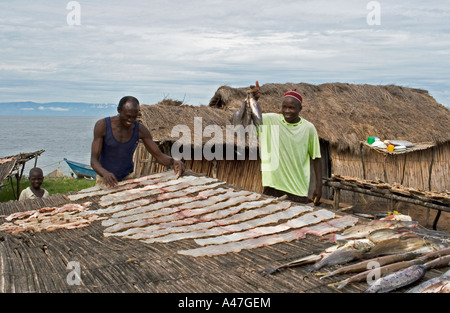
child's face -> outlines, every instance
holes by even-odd
[[[32,173],[29,178],[29,180],[33,188],[38,189],[42,185],[44,178],[42,174],[34,173]]]

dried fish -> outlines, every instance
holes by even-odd
[[[350,216],[343,216],[345,217],[338,218],[309,227],[303,227],[300,229],[284,233],[269,235],[240,241],[236,242],[232,242],[220,245],[213,245],[187,250],[179,250],[178,254],[188,255],[196,257],[203,256],[211,256],[225,254],[231,252],[238,252],[244,249],[253,249],[281,242],[287,242],[300,239],[305,238],[307,234],[321,235],[341,230],[354,225],[359,220]]]
[[[236,232],[276,222],[280,219],[280,213],[288,212],[296,209],[290,208],[290,202],[283,202],[276,204],[271,204],[266,207],[249,210],[243,212],[221,220],[215,220],[211,223],[207,223],[216,217],[219,210],[199,217],[195,224],[189,225],[181,222],[178,226],[173,223],[167,224],[171,227],[166,227],[149,232],[137,234],[131,238],[145,239],[146,244],[160,240],[152,238],[183,231],[186,235],[182,237],[193,238],[200,238],[205,237],[218,236],[229,233]],[[243,203],[238,206],[229,208],[224,210],[220,210],[221,213],[226,213],[226,211],[233,211],[243,207]],[[248,208],[258,202],[253,201],[248,203]],[[186,234],[190,229],[192,234]],[[264,217],[254,218],[258,216]]]
[[[314,265],[307,269],[307,271],[316,271],[324,267],[329,266],[347,263],[356,259],[360,259],[364,253],[360,251],[355,249],[350,249],[348,250],[339,250],[323,258],[319,261],[314,264]]]
[[[407,221],[385,220],[375,220],[368,224],[357,225],[351,228],[346,230],[340,234],[333,234],[327,237],[328,241],[335,242],[340,240],[344,240],[361,238],[365,238],[369,236],[373,232],[377,230],[386,229],[391,228],[391,229],[407,227],[415,227],[419,224],[414,221]]]
[[[370,250],[374,245],[370,240],[366,239],[360,239],[358,240],[351,240],[342,246],[342,248],[337,250],[332,253],[327,255],[308,269],[308,271],[316,271],[324,267],[329,266],[340,264],[344,264],[354,260],[362,258],[365,252]]]
[[[202,246],[210,244],[221,244],[234,241],[237,241],[249,238],[253,238],[274,233],[285,231],[292,228],[298,228],[320,222],[324,220],[332,218],[335,216],[333,212],[326,210],[320,210],[316,212],[308,213],[294,219],[291,218],[305,212],[302,205],[293,208],[293,213],[285,216],[280,216],[279,219],[289,219],[288,222],[274,226],[261,227],[253,228],[244,232],[234,232],[229,235],[223,235],[221,236],[195,240],[196,243]]]
[[[414,258],[411,260],[398,262],[382,266],[377,269],[381,277],[385,276],[413,265],[421,265],[427,261],[427,260],[432,259],[438,256],[446,255],[450,252],[450,248],[446,248],[436,251],[430,252],[418,258]],[[361,282],[367,279],[371,273],[372,270],[368,270],[348,278],[340,282],[331,285],[339,284],[337,288],[341,289],[347,285],[348,283]],[[412,253],[417,256],[422,253],[413,251]],[[428,264],[428,266],[424,265],[427,268],[433,264]],[[378,265],[382,265],[381,263]]]
[[[260,271],[260,273],[264,275],[269,274],[273,274],[273,273],[281,271],[283,269],[309,264],[320,261],[322,259],[327,255],[332,253],[336,251],[340,248],[342,248],[342,245],[334,245],[326,249],[319,254],[313,254],[305,256],[300,258],[280,265],[276,267],[271,267]]]
[[[433,260],[428,262],[424,264],[427,268],[428,269],[444,267],[449,265],[450,261],[450,255],[446,255]]]
[[[322,279],[341,274],[361,272],[362,271],[366,271],[368,267],[367,267],[369,263],[375,262],[381,266],[394,263],[401,261],[406,261],[415,258],[418,254],[411,252],[406,253],[392,255],[389,255],[367,260],[362,261],[358,263],[342,267],[323,276],[319,279]]]
[[[425,265],[413,265],[407,268],[388,275],[384,277],[377,279],[365,292],[372,293],[382,293],[389,292],[396,289],[406,286],[420,279],[425,275],[426,269]]]
[[[215,197],[211,197],[205,200],[200,201],[196,204],[199,208],[190,210],[186,209],[172,214],[161,216],[156,218],[144,219],[129,223],[119,223],[104,229],[105,237],[117,232],[120,233],[114,235],[128,235],[132,233],[146,232],[162,228],[159,224],[173,222],[178,220],[185,219],[184,223],[187,223],[186,218],[202,214],[208,213],[247,201],[257,200],[261,196],[258,194],[246,191],[240,191],[238,192],[230,191],[227,196],[222,195]],[[193,223],[197,221],[197,219],[191,219],[188,223]]]
[[[257,101],[258,96],[256,96],[260,89],[258,80],[256,82],[256,86],[252,86],[251,91],[248,91],[246,100],[242,102],[241,108],[233,114],[232,120],[233,126],[242,125],[245,127],[253,123],[257,127],[262,124],[262,112],[260,106]]]
[[[101,197],[99,204],[103,207],[118,203],[125,202],[145,197],[147,197],[167,192],[177,191],[188,187],[205,184],[217,182],[219,180],[215,179],[206,177],[184,176],[179,179],[170,181],[163,183],[158,183],[150,185],[145,186],[140,188],[130,189],[111,194],[106,195]]]
[[[94,221],[98,219],[98,215],[91,211],[87,211],[88,207],[92,202],[87,202],[82,204],[74,204],[70,203],[66,204],[61,207],[47,207],[36,210],[32,210],[24,212],[16,213],[10,215],[5,219],[10,222],[0,225],[0,231],[5,231],[11,233],[17,233],[27,231],[39,232],[44,230],[49,232],[58,229],[71,229],[85,227]]]
[[[450,290],[450,270],[449,270],[443,274],[442,275],[428,280],[408,290],[407,293],[426,293],[449,292]]]
[[[367,255],[367,257],[375,257],[384,255],[404,253],[405,252],[413,251],[426,253],[427,252],[438,250],[441,247],[439,247],[431,242],[424,239],[418,236],[408,237],[401,237],[391,238],[380,242],[375,245]]]

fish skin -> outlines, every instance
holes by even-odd
[[[232,122],[234,126],[241,125],[244,123],[244,116],[246,116],[247,105],[245,100],[239,110],[234,113],[232,118]]]
[[[253,124],[257,127],[262,124],[262,111],[260,106],[257,101],[259,97],[257,95],[260,89],[258,81],[256,81],[256,86],[251,86],[251,90],[247,91],[247,98],[243,102],[240,109],[233,114],[232,119],[233,126],[242,125],[246,127],[251,124]]]
[[[443,256],[428,262],[424,264],[427,268],[428,269],[439,268],[447,266],[450,264],[450,255],[447,255]]]
[[[260,106],[256,100],[252,97],[250,97],[248,101],[249,101],[249,106],[250,106],[253,123],[257,126],[261,125],[262,123],[262,112]]]
[[[376,262],[382,266],[394,263],[401,261],[406,261],[415,258],[418,254],[412,252],[406,253],[391,255],[384,256],[367,260],[362,261],[358,263],[342,267],[319,278],[322,279],[341,274],[355,273],[367,270],[367,265],[372,262]]]
[[[408,285],[420,279],[425,275],[426,269],[425,265],[413,265],[407,268],[396,272],[381,278],[380,278],[366,290],[366,293],[386,293],[400,288]]]
[[[444,286],[450,282],[450,270],[449,270],[443,274],[442,275],[428,280],[406,291],[406,293],[418,293],[433,292],[436,290],[442,289]]]
[[[319,261],[326,255],[331,253],[335,251],[340,248],[341,248],[341,245],[334,245],[321,252],[322,253],[308,255],[292,261],[288,262],[276,267],[267,268],[263,270],[259,271],[262,275],[271,274],[281,271],[282,269],[309,264]]]
[[[316,271],[324,267],[347,263],[356,259],[361,258],[362,252],[358,250],[354,249],[350,249],[346,250],[338,250],[331,254],[323,258],[307,269],[307,272]]]
[[[344,231],[340,234],[333,234],[323,238],[329,242],[335,242],[343,240],[363,238],[367,237],[372,233],[378,230],[387,229],[394,229],[407,227],[408,228],[418,226],[417,222],[410,222],[390,220],[376,220],[368,224],[358,225],[352,227]]]
[[[420,249],[427,248],[428,242],[419,237],[410,237],[404,238],[400,237],[398,238],[393,238],[382,241],[376,244],[367,255],[367,257],[375,257],[383,255],[403,253],[404,252],[414,251]]]

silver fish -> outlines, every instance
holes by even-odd
[[[346,250],[338,250],[327,256],[323,258],[306,270],[309,271],[316,271],[324,267],[347,263],[354,260],[362,257],[362,252],[358,250],[354,249],[350,249]]]
[[[435,292],[441,290],[445,285],[450,283],[450,270],[449,270],[443,274],[442,275],[428,280],[420,284],[419,285],[408,290],[406,293],[418,293]]]
[[[342,245],[334,245],[324,250],[320,253],[308,255],[300,258],[280,265],[276,267],[270,267],[263,270],[259,271],[262,275],[269,275],[287,268],[305,265],[306,264],[310,264],[319,261],[327,255],[339,249],[342,249]]]
[[[253,97],[249,97],[247,101],[251,110],[251,114],[252,120],[255,126],[257,126],[257,127],[262,124],[262,112],[260,106],[256,100]]]
[[[326,274],[319,279],[322,279],[341,274],[351,273],[355,273],[359,272],[366,271],[369,263],[377,262],[381,266],[394,263],[401,261],[406,261],[415,258],[418,254],[411,252],[407,253],[393,255],[389,255],[376,258],[362,261],[358,263],[342,267],[332,272]]]
[[[251,124],[253,124],[257,127],[262,124],[262,112],[260,106],[255,98],[260,89],[258,81],[256,81],[256,87],[251,85],[251,89],[248,93],[246,100],[242,104],[240,109],[234,113],[232,119],[233,126],[242,125],[246,127]]]
[[[365,291],[368,293],[385,293],[408,285],[420,279],[425,275],[426,269],[425,265],[413,265],[407,268],[378,279]]]
[[[247,106],[245,101],[244,101],[239,110],[234,113],[232,118],[232,122],[234,126],[241,125],[243,125],[244,117],[246,114]]]

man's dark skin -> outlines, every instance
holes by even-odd
[[[118,115],[111,118],[111,125],[113,134],[116,140],[120,142],[126,142],[130,140],[133,134],[136,120],[139,113],[139,104],[129,101],[124,104],[122,108],[118,108]],[[95,124],[94,131],[94,137],[91,149],[91,166],[103,178],[105,185],[113,187],[117,185],[118,182],[114,174],[104,169],[99,160],[102,151],[103,139],[106,133],[106,123],[105,119],[101,119]],[[148,152],[161,164],[174,167],[175,174],[181,175],[185,172],[185,167],[183,161],[175,160],[161,151],[153,140],[150,131],[143,124],[139,123],[139,136]]]
[[[302,103],[296,99],[289,97],[284,97],[281,108],[281,112],[286,122],[291,123],[297,123],[301,120],[299,114],[302,109]],[[322,195],[322,166],[320,158],[312,159],[315,176],[316,185],[313,194],[313,200],[315,204],[319,203]]]

